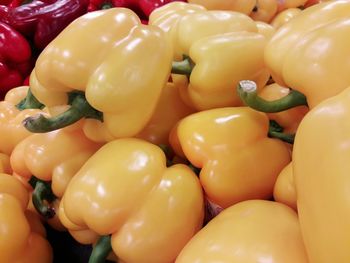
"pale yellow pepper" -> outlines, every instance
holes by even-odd
[[[101,235],[111,235],[111,245],[118,258],[123,262],[132,263],[152,262],[157,263],[173,262],[181,249],[188,241],[201,227],[203,220],[203,196],[201,186],[194,172],[188,166],[179,164],[167,168],[164,154],[160,147],[139,139],[130,138],[116,140],[106,144],[92,156],[72,179],[62,199],[59,215],[68,229],[79,230],[90,229]]]
[[[191,239],[178,256],[176,263],[188,263],[192,262],[211,263],[215,262],[226,263],[249,263],[254,262],[265,263],[308,263],[307,255],[304,246],[297,215],[292,209],[282,204],[276,202],[260,200],[249,200],[237,204],[226,209],[213,219]]]

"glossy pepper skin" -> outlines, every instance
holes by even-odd
[[[276,30],[293,18],[300,14],[302,10],[299,8],[288,8],[278,13],[273,19],[270,23]]]
[[[22,141],[15,148],[11,156],[11,165],[15,173],[28,179],[33,175],[43,181],[52,181],[52,188],[54,193],[57,197],[61,198],[71,178],[80,168],[84,163],[101,145],[87,139],[81,129],[71,131],[63,129],[59,130],[42,134],[33,134]]]
[[[172,2],[187,2],[183,0],[142,0],[141,1],[137,0],[90,0],[89,2],[88,11],[92,11],[109,8],[116,7],[123,7],[128,8],[132,10],[137,13],[141,20],[147,21],[151,13],[156,9],[162,6]]]
[[[278,177],[274,186],[273,195],[275,201],[282,203],[290,207],[296,211],[297,211],[297,200],[296,189],[294,181],[293,170],[292,162],[289,163],[289,164],[285,166],[278,176]]]
[[[154,15],[152,14],[150,22],[152,24],[160,27],[169,34],[175,34],[175,36],[171,37],[174,51],[174,57],[176,60],[181,59],[183,55],[189,55],[189,51],[191,47],[197,40],[214,35],[232,32],[246,31],[251,32],[257,32],[257,28],[253,20],[246,15],[237,12],[229,11],[212,10],[208,11],[198,5],[182,3],[172,3],[156,10]]]
[[[42,235],[37,233],[37,228],[30,224],[27,218],[26,209],[28,202],[28,193],[24,186],[16,179],[10,175],[6,174],[0,174],[0,246],[0,262],[29,263],[50,263],[53,261],[52,248]]]
[[[189,55],[194,64],[193,68],[189,77],[188,84],[185,88],[180,90],[181,94],[185,101],[190,101],[191,105],[198,110],[206,110],[214,108],[236,106],[243,105],[235,90],[235,88],[240,80],[245,79],[255,80],[259,89],[265,85],[270,75],[264,65],[263,57],[266,40],[264,36],[257,33],[242,31],[210,36],[211,37],[202,38],[194,43],[190,48]],[[181,81],[187,81],[186,77],[173,75],[174,82]]]
[[[47,223],[57,230],[61,231],[65,230],[56,215],[58,210],[60,200],[62,197],[70,180],[87,160],[100,146],[100,145],[87,139],[81,129],[71,130],[61,129],[59,130],[42,134],[33,134],[22,141],[16,146],[11,155],[10,161],[14,173],[19,176],[26,182],[32,180],[32,176],[45,182],[49,182],[49,187],[52,192],[49,196],[40,194],[42,184],[32,183],[32,196],[34,200],[35,209],[43,216]],[[48,201],[47,205],[42,203]]]
[[[168,145],[170,141],[168,141],[170,132],[177,122],[190,114],[195,112],[195,110],[184,103],[180,95],[179,88],[181,88],[173,83],[169,82],[163,89],[159,100],[155,110],[150,120],[147,124],[145,128],[138,134],[135,137],[146,140],[155,144],[160,145]]]
[[[16,105],[26,96],[29,86],[22,86],[10,90],[6,95],[4,101],[0,101],[0,132],[3,136],[0,136],[0,152],[10,155],[15,146],[22,140],[32,134],[23,127],[22,122],[25,118],[36,115],[40,113],[45,114],[42,110],[38,109],[29,109],[31,108],[20,110]]]
[[[27,40],[18,32],[10,26],[0,21],[0,99],[3,99],[7,91],[14,87],[21,86],[24,79],[30,72],[33,66],[32,64],[31,57],[32,55],[30,46]]]
[[[348,121],[350,114],[349,102],[350,98],[350,89],[348,88],[339,94],[326,100],[318,105],[307,114],[299,126],[295,141],[293,153],[293,171],[297,194],[297,205],[303,237],[305,241],[306,249],[310,259],[310,263],[336,262],[343,263],[350,261],[350,253],[346,245],[350,242],[350,232],[348,222],[350,217],[349,210],[350,205],[348,188],[349,180],[348,172],[349,166],[349,148],[348,144],[350,127]]]
[[[264,199],[272,196],[273,186],[279,173],[290,160],[290,155],[284,143],[278,140],[267,137],[269,121],[266,115],[253,110],[247,107],[228,107],[199,112],[182,119],[171,134],[170,141],[176,153],[187,158],[194,166],[200,168],[200,181],[209,200],[223,208],[226,208],[241,201],[255,198]]]
[[[112,234],[111,241],[113,250],[119,259],[123,262],[133,263],[152,262],[158,263],[173,262],[181,249],[188,241],[201,227],[203,220],[203,198],[201,186],[194,172],[188,166],[179,164],[167,168],[165,155],[160,147],[139,139],[127,138],[113,141],[106,144],[90,158],[73,178],[68,186],[61,203],[60,216],[65,218],[65,222],[72,222],[66,227],[89,228],[101,235]]]
[[[27,4],[21,5],[17,7],[4,7],[0,8],[0,21],[8,24],[26,36],[30,38],[38,49],[41,50],[50,42],[70,23],[75,19],[87,12],[88,0],[60,0],[47,2],[39,0],[35,0]]]
[[[192,4],[196,4],[204,6],[206,9],[211,10],[226,10],[233,11],[249,15],[254,8],[256,4],[256,0],[188,0],[188,2]]]
[[[199,262],[203,263],[220,262],[224,263],[239,262],[259,262],[282,263],[308,263],[302,238],[297,215],[293,210],[286,206],[276,202],[260,200],[249,200],[237,204],[226,209],[213,219],[191,239],[179,255],[175,263]]]
[[[325,99],[335,95],[350,85],[350,78],[348,73],[347,48],[349,41],[346,36],[350,30],[350,22],[349,17],[350,5],[350,1],[331,1],[309,7],[301,12],[298,16],[291,20],[279,29],[267,45],[265,51],[265,59],[267,67],[271,70],[272,76],[275,81],[281,84],[292,88],[301,92],[307,97],[308,105],[312,108]]]
[[[182,17],[199,12],[207,10],[203,6],[181,2],[172,2],[153,11],[149,18],[149,24],[154,25],[159,27],[166,33],[166,37],[168,38],[170,43],[172,43],[174,51],[174,60],[181,60],[183,55],[180,49],[180,45],[178,43],[178,37],[179,35],[177,29],[179,22]],[[201,32],[202,34],[208,31],[203,30],[198,30],[194,28],[191,33],[195,32],[197,34]],[[214,25],[216,23],[211,23]]]
[[[42,52],[37,61],[31,84],[34,93],[41,102],[53,104],[61,104],[67,97],[66,92],[74,89],[84,91],[87,102],[95,109],[103,113],[103,125],[114,138],[135,135],[142,130],[151,117],[158,101],[162,89],[166,84],[170,74],[172,51],[161,30],[154,26],[141,25],[139,19],[135,13],[128,9],[122,8],[111,9],[92,12],[74,21]],[[52,101],[52,93],[61,95],[60,100]],[[91,44],[83,48],[78,44],[78,40]],[[157,74],[154,74],[154,68],[157,68]],[[67,58],[66,53],[72,54]]]

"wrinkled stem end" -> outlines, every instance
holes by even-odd
[[[303,105],[307,106],[307,100],[305,95],[295,90],[290,90],[289,94],[277,100],[272,101],[268,101],[258,96],[257,90],[257,86],[255,82],[250,80],[243,80],[238,83],[237,88],[237,93],[245,105],[246,105],[258,111],[267,113],[271,113],[280,112],[292,108]]]
[[[105,236],[102,236],[97,242],[93,249],[89,259],[88,263],[104,263],[108,255],[112,250],[111,241],[111,236],[109,235]]]
[[[283,129],[276,121],[272,120],[270,120],[270,124],[269,128],[268,135],[270,138],[274,138],[279,139],[290,144],[293,144],[294,142],[295,134],[289,134],[283,133]]]
[[[55,212],[54,208],[50,206],[50,203],[54,201],[56,198],[52,191],[50,183],[41,180],[33,176],[32,177],[29,182],[33,187],[34,189],[32,193],[32,198],[33,204],[35,208],[44,218],[49,219],[55,216]]]
[[[36,133],[43,133],[53,131],[70,125],[78,121],[83,118],[93,118],[98,120],[103,121],[103,114],[92,107],[87,101],[83,92],[75,92],[71,100],[71,107],[66,111],[54,117],[47,118],[42,114],[24,119],[23,124],[26,129],[31,132]]]
[[[45,106],[41,103],[40,103],[32,93],[30,89],[29,88],[26,97],[17,104],[16,106],[19,110],[30,109],[41,109]]]
[[[194,64],[190,57],[184,55],[184,59],[181,61],[174,61],[172,62],[172,66],[171,73],[176,74],[185,75],[188,77],[190,76],[194,66]]]

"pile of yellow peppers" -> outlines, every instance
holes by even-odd
[[[88,13],[71,22],[41,53],[30,76],[30,84],[12,89],[0,103],[0,263],[53,263],[55,257],[52,246],[46,236],[47,228],[66,232],[79,243],[91,247],[90,263],[103,263],[107,260],[123,263],[239,263],[258,262],[281,263],[350,263],[350,193],[349,189],[350,153],[350,77],[348,73],[350,50],[350,0],[309,1],[305,0],[189,0],[172,2],[154,10],[145,25],[131,9],[117,7]]]

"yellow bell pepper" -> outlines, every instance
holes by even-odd
[[[258,33],[262,35],[268,40],[272,37],[276,30],[275,29],[273,26],[267,23],[260,21],[256,21],[256,25],[258,29]]]
[[[276,182],[274,186],[273,195],[275,201],[282,203],[290,207],[296,211],[297,211],[297,199],[295,186],[294,182],[292,166],[292,162],[291,162],[286,166],[285,166],[278,176]]]
[[[186,77],[189,76],[188,86],[184,85],[180,91],[185,101],[190,101],[193,107],[199,110],[203,110],[222,107],[243,105],[235,90],[235,88],[239,81],[243,79],[251,79],[256,82],[259,88],[263,87],[266,83],[269,77],[269,73],[265,67],[263,57],[266,40],[264,36],[253,32],[241,31],[210,36],[196,41],[190,48],[189,58],[181,62],[173,62],[173,67],[172,72],[175,74],[185,74],[186,76],[179,76],[173,75],[174,83],[187,81]]]
[[[15,146],[22,140],[32,134],[23,127],[22,122],[26,117],[34,116],[39,113],[44,113],[38,108],[41,108],[42,104],[36,103],[35,98],[31,97],[31,93],[30,92],[28,98],[25,98],[28,93],[28,86],[24,86],[22,87],[14,88],[7,93],[4,101],[0,101],[0,152],[10,155]]]
[[[327,98],[335,95],[350,85],[350,76],[348,73],[348,63],[346,59],[350,55],[348,50],[349,40],[347,37],[349,33],[349,22],[350,2],[341,0],[327,2],[312,6],[304,10],[296,17],[284,25],[276,32],[267,45],[265,51],[265,61],[267,66],[271,71],[273,79],[278,83],[296,90],[304,94],[307,98],[308,104],[311,108]]]
[[[349,153],[350,127],[349,123],[350,111],[349,103],[350,99],[350,89],[348,88],[337,95],[319,104],[308,113],[300,124],[296,135],[293,153],[293,172],[297,195],[297,203],[302,233],[304,238],[307,252],[311,263],[322,263],[335,262],[344,263],[350,261],[350,252],[347,245],[350,241],[350,227],[348,223],[350,218],[349,172]]]
[[[283,25],[301,13],[302,10],[299,8],[288,8],[277,14],[273,19],[270,24],[276,29],[280,28]]]
[[[150,18],[150,24],[161,27],[165,31],[173,45],[174,53],[174,59],[178,60],[182,59],[183,55],[188,55],[192,44],[202,38],[213,35],[240,31],[257,32],[257,28],[253,20],[248,16],[237,12],[229,11],[209,11],[197,5],[175,2],[158,9],[153,12]]]
[[[80,17],[73,22],[45,48],[39,57],[31,77],[31,87],[35,96],[47,106],[63,103],[62,98],[52,102],[53,93],[58,99],[62,95],[67,103],[67,94],[72,91],[70,104],[72,105],[68,111],[51,119],[47,119],[40,116],[36,118],[28,118],[24,124],[26,128],[34,132],[45,132],[66,126],[84,117],[99,119],[114,138],[135,135],[142,130],[151,117],[161,93],[170,75],[172,52],[170,45],[166,40],[164,32],[157,27],[148,25],[141,25],[137,15],[130,10],[122,8],[114,8],[90,13]],[[88,43],[82,47],[81,43]]]
[[[207,11],[204,7],[199,5],[182,2],[175,1],[167,4],[155,9],[149,16],[149,24],[157,26],[161,28],[165,32],[169,42],[172,44],[174,52],[174,60],[181,60],[183,54],[179,51],[175,50],[176,46],[178,46],[178,41],[177,39],[178,35],[177,30],[177,26],[182,17],[186,15],[196,13],[196,12]]]
[[[52,250],[51,246],[41,235],[36,232],[37,230],[31,229],[31,226],[28,221],[25,212],[28,201],[28,193],[24,186],[15,178],[7,174],[0,174],[0,262],[27,263],[51,263],[53,259]]]
[[[200,168],[200,181],[209,200],[223,208],[228,207],[240,201],[257,198],[261,199],[270,198],[278,173],[290,162],[290,154],[288,149],[282,141],[268,137],[269,121],[266,114],[255,111],[247,107],[226,108],[214,109],[196,113],[182,119],[171,134],[170,141],[177,155],[184,155],[195,167]]]
[[[12,174],[12,168],[10,164],[10,157],[8,155],[1,153],[0,154],[0,173],[3,173]]]
[[[23,177],[28,181],[32,175],[35,177],[31,183],[34,189],[33,196],[33,202],[35,207],[39,213],[48,219],[54,217],[55,213],[54,203],[51,204],[56,198],[61,198],[70,180],[86,161],[90,156],[94,154],[101,145],[93,142],[87,139],[81,130],[68,131],[63,129],[43,134],[34,134],[21,141],[15,148],[11,156],[11,163],[14,173]],[[47,182],[51,182],[49,186]],[[47,200],[49,204],[45,204]]]
[[[276,202],[260,200],[249,200],[237,204],[226,209],[211,221],[192,238],[181,252],[175,262],[180,263],[198,262],[205,263],[219,262],[222,263],[243,262],[296,263],[308,263],[302,238],[297,215],[293,210],[286,206]]]
[[[228,10],[243,13],[249,15],[254,8],[256,4],[256,0],[188,0],[189,3],[194,4],[202,5],[203,6],[209,10]]]
[[[278,5],[276,0],[257,0],[256,6],[255,7],[250,14],[250,17],[257,21],[270,22],[272,19],[276,14],[278,9]]]
[[[150,262],[157,263],[173,262],[181,249],[196,232],[201,228],[203,220],[203,196],[201,186],[194,172],[185,165],[179,164],[167,168],[165,155],[159,147],[143,140],[133,138],[117,139],[106,144],[90,158],[69,183],[60,205],[59,215],[62,221],[68,229],[79,230],[90,229],[101,235],[112,235],[102,237],[96,246],[98,251],[100,246],[105,245],[111,247],[121,262],[134,263]],[[102,262],[96,260],[94,252],[90,262]]]
[[[181,119],[190,114],[194,112],[194,110],[185,104],[181,99],[179,91],[179,87],[170,82],[163,89],[159,100],[153,115],[151,119],[143,130],[137,135],[135,137],[146,140],[153,143],[158,145],[165,144],[165,145],[169,144],[168,140],[170,132],[174,125]]]

